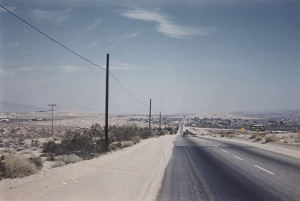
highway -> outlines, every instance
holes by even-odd
[[[174,142],[174,147],[171,159],[165,171],[164,177],[160,191],[156,200],[166,201],[170,200],[174,201],[213,200],[236,200],[240,201],[249,200],[253,200],[257,201],[262,200],[300,200],[300,160],[247,145],[233,142],[225,142],[221,140],[204,138],[197,136],[183,137],[180,134]]]

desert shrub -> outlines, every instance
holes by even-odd
[[[43,166],[43,161],[41,157],[37,157],[33,156],[34,157],[30,157],[28,160],[32,163],[39,169],[41,169]]]
[[[42,152],[45,153],[54,154],[55,156],[62,155],[68,155],[75,154],[83,159],[87,159],[92,158],[98,154],[106,151],[105,144],[103,128],[98,124],[94,124],[91,128],[82,132],[80,131],[68,131],[65,136],[60,143],[56,143],[52,141],[44,143]]]
[[[141,137],[137,136],[135,137],[134,137],[133,141],[136,145],[136,143],[141,143],[139,142],[143,139]]]
[[[223,133],[222,132],[221,137],[226,137],[226,135],[227,134]]]
[[[229,136],[231,138],[233,138],[237,136],[236,133],[230,133]]]
[[[254,133],[256,134],[251,135],[249,139],[257,139],[255,138],[260,137],[260,134],[259,133]]]
[[[110,150],[114,150],[112,151],[117,150],[122,148],[121,143],[122,142],[112,142],[110,145]]]
[[[82,161],[83,159],[78,156],[74,154],[70,154],[72,155],[62,155],[57,157],[57,161],[62,161],[66,164],[76,163]]]
[[[123,148],[132,146],[135,144],[131,141],[125,141],[121,143],[121,145]]]
[[[20,155],[9,154],[2,157],[1,156],[0,169],[1,175],[6,178],[11,178],[22,177],[34,174],[38,172],[38,170],[34,164],[30,162],[24,157]]]
[[[263,137],[259,135],[260,136],[257,136],[255,140],[256,142],[262,140],[263,138]]]
[[[62,151],[61,148],[61,146],[59,144],[52,141],[47,141],[49,142],[45,142],[43,145],[43,149],[42,152],[45,153],[51,153],[56,155],[60,155]]]
[[[287,144],[288,142],[288,140],[286,139],[282,142]]]
[[[271,142],[278,142],[279,140],[279,139],[276,135],[272,134],[274,135],[267,135],[265,138],[266,143]]]
[[[134,126],[124,126],[116,127],[118,126],[113,126],[111,127],[110,128],[110,137],[112,142],[117,141],[129,141],[133,140],[137,137],[141,138],[139,139],[144,139],[148,138],[149,133],[148,128],[141,128]]]
[[[62,166],[66,165],[66,163],[62,161],[57,161],[53,164],[52,165],[51,167],[53,168]]]

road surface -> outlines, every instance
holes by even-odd
[[[156,200],[167,201],[176,201],[180,200],[184,201],[203,200],[253,200],[257,201],[262,200],[300,200],[300,160],[247,145],[233,142],[225,142],[220,140],[203,138],[196,136],[184,137],[178,136],[174,143],[173,153],[170,161],[166,169],[164,177],[160,191]]]

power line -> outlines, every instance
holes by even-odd
[[[67,47],[56,40],[47,34],[37,28],[31,24],[15,14],[2,5],[0,3],[0,7],[2,8],[20,20],[29,26],[43,35],[49,39],[62,47],[72,53],[84,60],[91,64],[100,68],[103,70],[107,70],[106,69],[100,66],[95,63],[84,57]]]
[[[125,91],[134,99],[141,104],[145,106],[147,105],[145,104],[133,95],[120,81],[110,72],[110,74],[115,81],[119,84],[121,88]]]
[[[102,67],[88,59],[84,57],[67,47],[56,40],[44,32],[40,30],[28,22],[17,15],[11,11],[7,9],[7,8],[0,4],[1,9],[2,8],[20,20],[29,26],[43,35],[60,46],[77,56],[91,64],[102,69],[102,70],[106,70],[106,69]],[[146,105],[133,95],[111,72],[109,72],[114,79],[120,86],[124,91],[128,93],[131,97],[141,104],[146,106]]]

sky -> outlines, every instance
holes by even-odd
[[[93,65],[63,48],[6,11],[0,8],[0,103],[5,110],[7,104],[32,108],[50,109],[49,104],[57,104],[56,109],[101,112],[105,112],[105,81],[106,53],[110,56],[110,72],[117,80],[110,76],[109,113],[140,113],[147,114],[149,110],[149,100],[152,99],[152,113],[199,113],[213,111],[227,112],[244,111],[271,111],[300,109],[300,0],[216,0],[212,1],[204,0],[86,0],[26,0],[0,0],[0,4],[4,6],[21,18],[73,51],[97,65]]]

